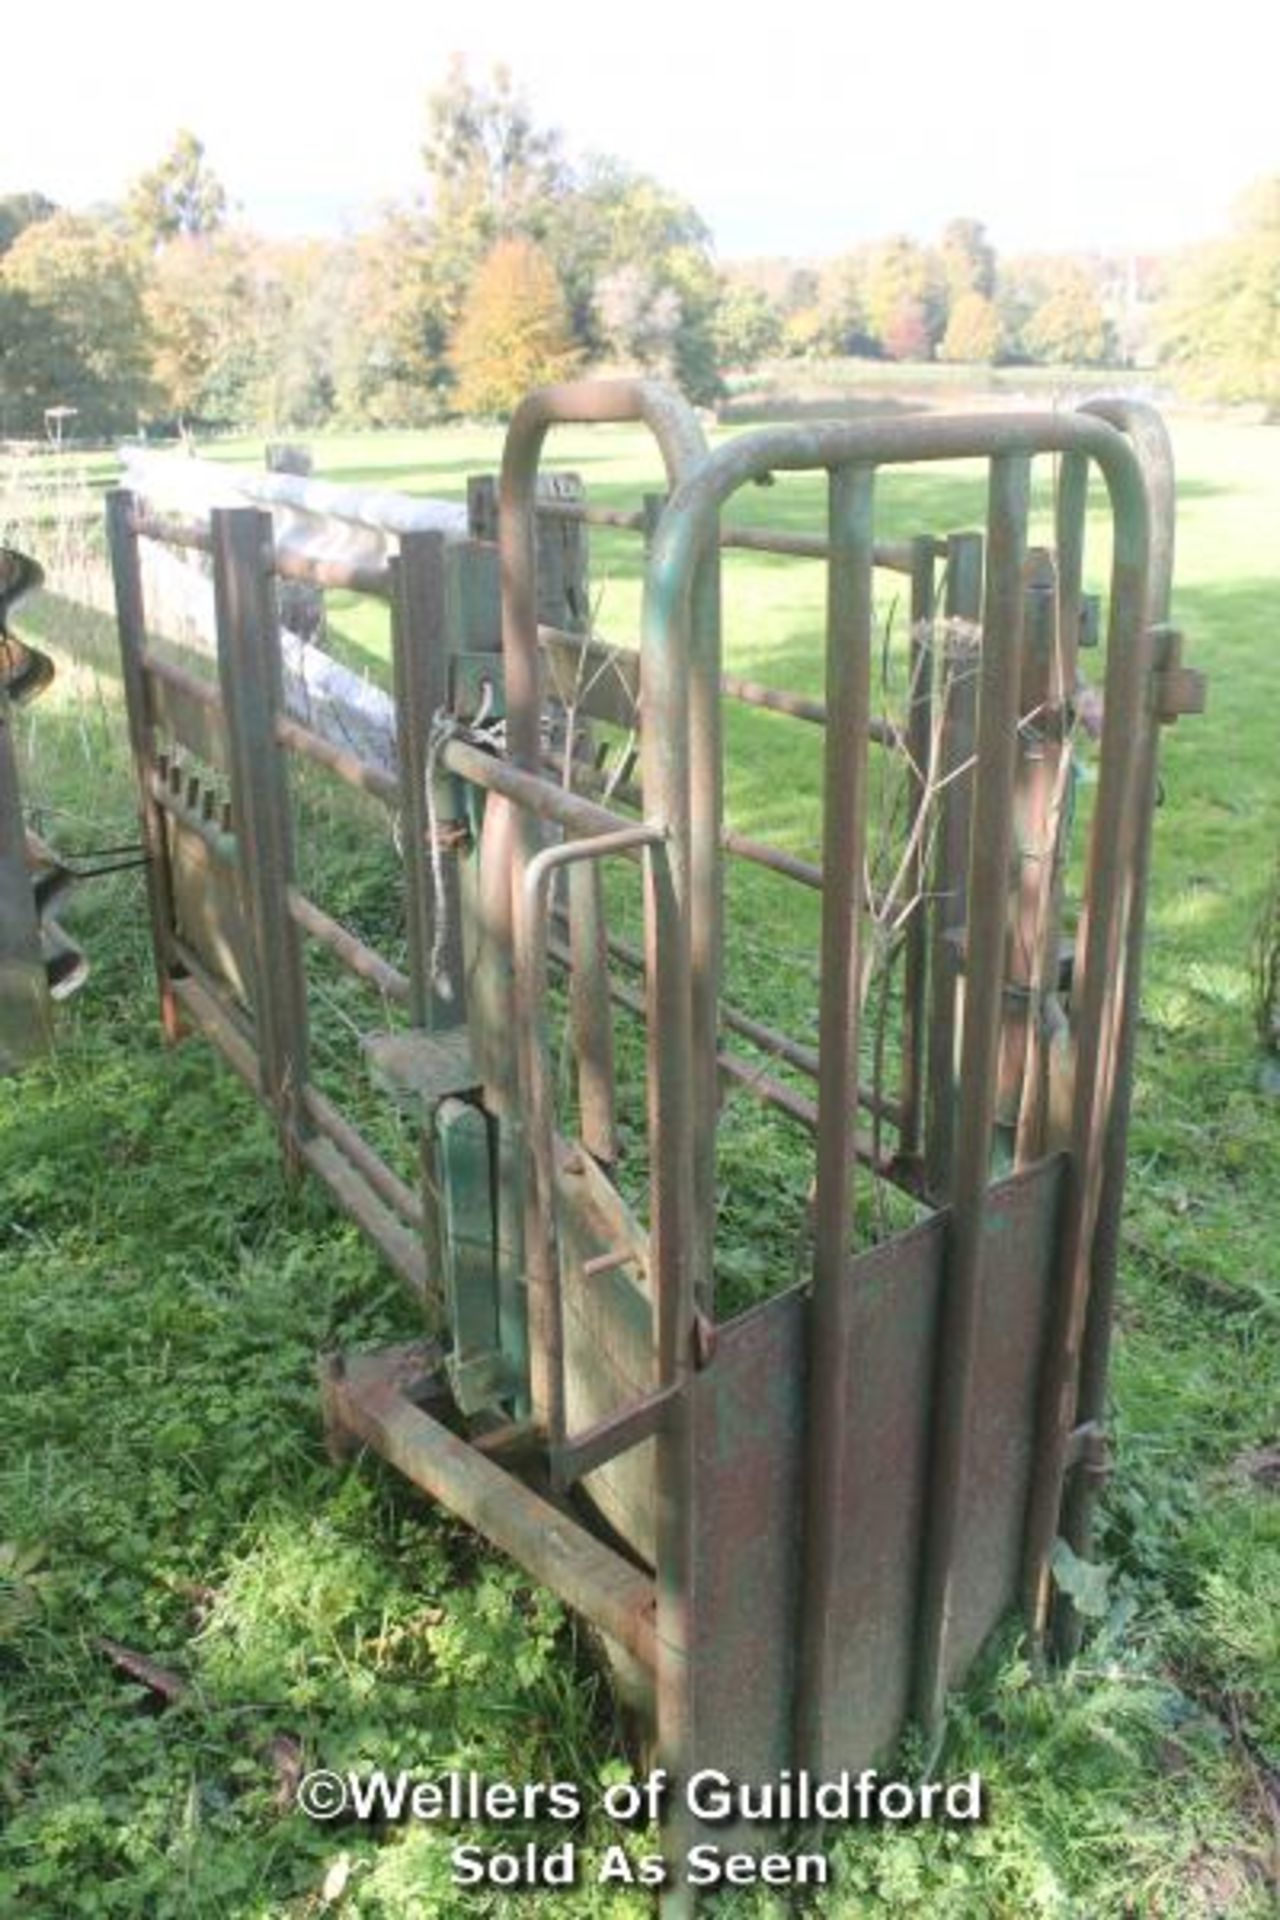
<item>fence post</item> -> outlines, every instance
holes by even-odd
[[[163,1030],[172,1042],[183,1032],[179,1006],[171,984],[177,967],[173,947],[175,919],[169,838],[163,812],[152,791],[155,769],[153,704],[140,654],[146,639],[145,609],[137,535],[133,523],[136,503],[134,495],[124,488],[109,491],[106,502],[108,543],[111,557],[128,731],[137,791],[140,826],[146,857],[146,885],[152,946]]]
[[[293,824],[287,770],[275,728],[284,700],[278,605],[273,574],[271,514],[255,508],[214,509],[211,517],[219,674],[229,739],[233,813],[253,956],[254,1014],[262,1096],[274,1113],[288,1171],[298,1171],[300,1142],[311,1131],[304,1099],[308,1078],[308,1019],[300,935],[289,908],[289,890],[294,878]]]
[[[539,622],[563,631],[586,634],[589,630],[588,529],[584,521],[543,512],[536,515],[536,554]],[[478,475],[467,478],[468,529],[473,540],[497,542],[499,535],[498,481],[494,475]],[[579,475],[555,473],[538,476],[537,503],[561,503],[574,506],[585,506],[585,488]]]

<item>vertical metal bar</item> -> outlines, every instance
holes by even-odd
[[[716,1177],[719,1100],[718,1044],[723,935],[723,731],[720,679],[720,569],[718,539],[710,539],[695,572],[691,593],[690,632],[693,669],[688,692],[690,816],[689,920],[692,1059],[692,1218],[690,1223],[694,1300],[707,1315],[714,1310],[714,1248],[717,1207]]]
[[[1084,908],[1078,928],[1072,990],[1075,1068],[1069,1180],[1063,1207],[1052,1318],[1047,1338],[1033,1482],[1028,1503],[1024,1551],[1024,1602],[1036,1654],[1042,1647],[1051,1601],[1049,1559],[1059,1520],[1068,1438],[1079,1404],[1081,1342],[1093,1276],[1094,1240],[1105,1182],[1110,1187],[1117,1231],[1120,1194],[1116,1171],[1107,1170],[1117,1112],[1128,1098],[1123,1078],[1132,1068],[1132,1036],[1124,1031],[1135,1010],[1131,968],[1137,958],[1145,865],[1142,843],[1151,821],[1139,815],[1139,801],[1153,794],[1154,749],[1141,745],[1141,732],[1151,725],[1153,636],[1146,619],[1155,595],[1167,590],[1171,543],[1167,527],[1153,545],[1151,537],[1151,496],[1171,484],[1171,465],[1160,475],[1149,451],[1138,461],[1119,434],[1106,470],[1115,514],[1104,720]]]
[[[1012,789],[1016,752],[1030,463],[1027,456],[1005,454],[991,460],[978,734],[978,757],[968,881],[968,947],[958,1122],[952,1176],[952,1208],[938,1344],[916,1695],[917,1713],[927,1730],[936,1730],[943,1711],[961,1507],[964,1496],[974,1383],[986,1204],[997,1085],[1001,1006],[1005,969],[1007,881],[1012,843]]]
[[[277,598],[268,560],[272,550],[272,515],[254,508],[215,509],[211,517],[219,675],[229,734],[234,819],[254,954],[254,1013],[262,1095],[274,1112],[287,1165],[296,1171],[299,1143],[312,1129],[303,1098],[308,1080],[307,1004],[300,934],[289,908],[289,889],[294,880],[293,825],[286,763],[277,739],[277,718],[283,706],[283,683]]]
[[[434,855],[432,811],[427,790],[432,721],[448,699],[446,560],[444,534],[423,532],[402,535],[399,553],[391,561],[391,628],[399,793],[410,973],[410,1019],[428,1032],[458,1023],[464,1016],[462,913],[457,861],[452,846]],[[447,1270],[446,1231],[441,1190],[442,1144],[437,1140],[435,1114],[426,1114],[418,1142],[424,1254],[430,1279],[438,1285]],[[435,833],[453,839],[459,831],[447,799],[453,784],[443,775],[435,782]],[[446,926],[437,978],[435,933],[443,914]],[[433,895],[437,872],[442,882],[440,899]]]
[[[565,1439],[566,1386],[554,1163],[554,1108],[546,1020],[546,992],[548,917],[546,897],[556,869],[543,863],[558,850],[551,848],[530,862],[516,909],[516,1039],[520,1057],[523,1135],[527,1159],[524,1187],[523,1247],[527,1297],[530,1413],[543,1430],[553,1455]]]
[[[1014,801],[1015,847],[1010,882],[1010,940],[997,1105],[997,1136],[1003,1165],[1017,1164],[1039,1152],[1043,1134],[1047,1080],[1045,1029],[1049,996],[1056,989],[1062,867],[1070,749],[1065,737],[1068,698],[1075,684],[1076,654],[1073,632],[1059,629],[1052,555],[1041,549],[1029,554],[1020,675],[1018,750]]]
[[[1087,457],[1075,452],[1067,452],[1060,456],[1054,502],[1054,529],[1059,635],[1071,647],[1073,661],[1079,644],[1083,599],[1083,563],[1089,468]],[[1068,694],[1075,690],[1069,685]]]
[[[928,1042],[928,1102],[925,1149],[925,1187],[932,1200],[941,1204],[949,1195],[954,1140],[959,1000],[963,968],[960,948],[967,920],[966,892],[974,773],[964,770],[974,754],[977,705],[979,623],[982,603],[983,543],[980,534],[963,533],[948,536],[944,606],[945,621],[938,683],[940,739],[936,766],[940,789],[934,801],[938,811],[934,856],[930,942],[930,1016]]]
[[[645,855],[645,1007],[650,1200],[649,1236],[659,1388],[684,1385],[691,1376],[697,1295],[694,1227],[692,1017],[690,982],[691,838],[689,667],[691,638],[699,632],[687,598],[670,592],[680,568],[669,569],[669,549],[679,543],[674,533],[666,543],[657,535],[646,576],[642,641],[646,707],[641,739],[643,789],[647,819],[667,830],[668,839]],[[696,1519],[691,1396],[686,1391],[672,1399],[655,1442],[655,1521],[658,1655],[655,1684],[659,1756],[665,1766],[679,1776],[695,1749],[692,1649],[695,1599],[692,1584]],[[677,1872],[690,1818],[677,1801],[664,1840]],[[703,627],[711,654],[700,663],[704,672],[718,672],[717,634]],[[685,1890],[677,1887],[664,1903],[674,1911],[687,1911]]]
[[[530,1320],[527,1232],[533,1171],[529,1163],[518,1029],[518,949],[525,872],[540,848],[542,827],[530,814],[494,793],[487,798],[482,838],[474,1003],[484,1065],[486,1103],[495,1116],[496,1142],[499,1317],[504,1351],[512,1356],[522,1380],[513,1411],[521,1418],[538,1402],[544,1418],[547,1404],[547,1355],[539,1351]],[[533,776],[540,772],[541,692],[539,671],[535,501],[538,466],[549,421],[538,417],[524,432],[519,411],[505,442],[496,532],[499,539],[507,753],[514,766]],[[471,503],[481,525],[486,510],[482,489],[476,488]]]
[[[1148,704],[1143,708],[1141,732],[1133,744],[1135,837],[1130,883],[1131,903],[1126,949],[1125,991],[1118,1032],[1115,1090],[1108,1122],[1104,1172],[1093,1245],[1088,1310],[1082,1344],[1075,1422],[1100,1422],[1105,1414],[1136,1044],[1146,909],[1157,786],[1159,726]],[[1151,515],[1151,553],[1146,615],[1148,625],[1162,629],[1169,619],[1173,577],[1176,488],[1172,448],[1162,419],[1153,409],[1137,403],[1102,400],[1085,406],[1130,436],[1141,467]],[[1092,1551],[1092,1522],[1099,1483],[1089,1473],[1080,1470],[1068,1485],[1062,1531],[1075,1552],[1086,1559]],[[1055,1627],[1059,1653],[1070,1658],[1079,1643],[1079,1615],[1065,1605]],[[1083,527],[1083,494],[1078,515]]]
[[[690,1214],[692,1205],[687,830],[687,753],[677,752],[674,787],[664,791],[647,767],[645,787],[677,816],[668,841],[645,850],[645,897],[647,1114],[650,1161],[650,1266],[655,1304],[658,1388],[689,1387],[693,1370],[696,1302]],[[697,1520],[691,1393],[685,1390],[671,1399],[656,1437],[654,1474],[657,1614],[656,1713],[660,1757],[679,1778],[696,1750],[692,1664],[696,1598],[692,1578]],[[690,1826],[678,1798],[665,1835],[676,1872],[682,1872],[680,1842]],[[678,1886],[663,1904],[673,1913],[692,1910],[687,1891]]]
[[[435,830],[443,844],[433,850],[427,783],[431,730],[436,714],[447,707],[449,643],[444,534],[432,530],[401,535],[399,556],[392,562],[392,634],[396,729],[410,960],[413,1023],[430,1031],[459,1024],[464,1017],[461,918],[456,852],[460,823],[452,817],[453,782],[443,775],[435,780]],[[445,932],[438,973],[433,970],[437,931],[443,917]],[[440,871],[442,898],[435,898],[433,874]]]
[[[577,1069],[581,1140],[587,1149],[601,1164],[613,1165],[619,1153],[616,1121],[612,1010],[609,995],[609,965],[602,871],[595,861],[572,864],[568,876],[569,929],[571,964],[569,987],[571,1024]]]
[[[813,1290],[809,1310],[809,1376],[806,1447],[804,1616],[801,1625],[797,1706],[797,1745],[800,1764],[820,1771],[825,1763],[825,1707],[832,1687],[837,1610],[833,1605],[844,1519],[843,1467],[848,1419],[848,1319],[852,1296],[846,1280],[853,1214],[854,1146],[860,1020],[861,914],[867,803],[875,469],[862,465],[837,467],[830,475],[826,669],[827,725],[824,744],[823,827],[823,889]]]
[[[901,1106],[898,1154],[903,1160],[914,1160],[920,1152],[925,1053],[928,958],[928,773],[933,727],[933,624],[935,600],[935,542],[926,535],[911,542],[909,678],[906,734],[910,765],[908,771],[910,797],[907,830],[916,840],[911,882],[915,902],[906,925],[904,963]]]
[[[113,488],[106,497],[107,533],[112,565],[125,701],[142,839],[147,858],[146,879],[149,922],[163,1028],[170,1041],[178,1038],[182,1030],[180,1012],[171,984],[175,966],[171,943],[175,922],[168,840],[163,813],[154,795],[152,777],[155,770],[153,714],[148,682],[140,657],[146,635],[142,579],[133,520],[136,503],[131,491]]]
[[[552,422],[644,420],[658,439],[670,483],[692,468],[705,452],[705,440],[688,405],[647,382],[625,380],[540,389],[526,398],[511,420],[504,449],[500,491],[500,534],[508,755],[518,769],[536,776],[540,770],[540,699],[535,504],[538,464],[546,433]],[[689,675],[665,670],[676,661],[666,650],[669,634],[659,633],[656,658],[648,654],[643,768],[646,809],[672,831],[675,846],[670,863],[650,859],[647,904],[651,924],[661,917],[676,945],[658,970],[656,954],[648,953],[652,1007],[659,1001],[686,1073],[691,1052],[688,995],[689,885]],[[664,1338],[677,1347],[692,1338],[692,1307],[683,1320],[692,1226],[690,1150],[682,1084],[676,1110],[667,1113],[655,1135],[651,1237],[656,1290],[670,1290],[673,1301],[658,1310],[660,1354]],[[525,870],[538,849],[538,824],[523,813],[504,823],[496,816],[507,810],[493,797],[486,810],[483,865],[497,884],[493,854],[502,853],[507,906],[487,893],[480,903],[495,1008],[510,992],[510,929],[517,920]],[[489,1035],[488,1089],[501,1116],[499,1131],[500,1203],[513,1188],[524,1159],[518,1085],[508,1026]],[[688,1553],[679,1536],[690,1523],[688,1488],[676,1497],[668,1575],[659,1576],[669,1595],[672,1645],[682,1647]],[[669,1436],[657,1448],[659,1558],[663,1556],[664,1479],[685,1485],[688,1441]],[[687,1674],[669,1664],[675,1744],[683,1739]],[[500,1259],[504,1273],[511,1220],[503,1220],[500,1204]]]

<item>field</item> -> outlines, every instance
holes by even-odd
[[[508,1910],[501,1897],[461,1894],[449,1882],[450,1833],[427,1825],[326,1829],[292,1810],[299,1767],[472,1769],[492,1779],[579,1781],[590,1796],[630,1766],[623,1732],[583,1634],[560,1608],[372,1463],[337,1470],[323,1451],[313,1378],[316,1351],[411,1336],[413,1310],[369,1250],[316,1193],[285,1188],[264,1120],[202,1046],[166,1050],[156,1027],[139,877],[132,872],[86,887],[68,923],[94,962],[89,986],[62,1014],[57,1056],[0,1093],[0,1913],[34,1915],[447,1917]],[[834,1885],[811,1910],[843,1916],[1261,1916],[1280,1886],[1280,1288],[1280,1104],[1261,1089],[1251,1010],[1250,940],[1280,840],[1276,763],[1275,530],[1280,520],[1280,436],[1274,429],[1175,418],[1181,485],[1175,614],[1210,685],[1209,713],[1165,736],[1114,1388],[1116,1469],[1105,1504],[1106,1609],[1076,1666],[1047,1686],[1034,1681],[1011,1634],[954,1704],[939,1772],[984,1774],[991,1814],[979,1830],[880,1829],[833,1840]],[[22,721],[25,789],[42,831],[74,853],[135,837],[108,621],[50,594],[27,623],[58,649],[60,682]],[[727,664],[781,687],[820,690],[821,569],[739,553],[726,584]],[[497,467],[498,433],[454,428],[427,435],[319,438],[316,470],[331,477],[460,498],[468,474]],[[812,848],[812,753],[765,716],[739,715],[730,734],[734,821],[803,853]],[[305,850],[332,904],[396,948],[380,867],[336,820],[333,842]],[[643,441],[611,428],[552,442],[601,502],[630,506],[659,480]],[[889,533],[981,523],[978,476],[949,469],[901,479],[887,489]],[[813,929],[788,895],[751,894],[754,946],[741,963],[803,996],[795,964]],[[601,540],[595,570],[599,627],[630,639],[639,598],[636,548]],[[802,481],[754,492],[733,518],[817,531],[819,488]],[[383,675],[387,634],[364,607],[332,607],[344,657]],[[763,1197],[794,1174],[783,1147],[747,1128],[730,1148]],[[555,1896],[555,1912],[643,1914],[646,1898],[583,1888]],[[138,1651],[164,1670],[162,1687],[126,1671],[104,1642]],[[726,1915],[792,1911],[765,1894],[722,1898]],[[613,1837],[593,1818],[579,1837],[588,1853]],[[248,442],[215,450],[257,464]]]

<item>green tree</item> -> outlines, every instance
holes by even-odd
[[[467,412],[506,414],[531,388],[565,377],[577,359],[566,303],[554,268],[544,252],[524,237],[500,240],[484,263],[471,288],[450,356],[457,380],[456,402]]]
[[[581,182],[558,203],[545,239],[569,295],[577,336],[587,353],[612,355],[674,380],[694,401],[709,402],[719,391],[714,321],[721,285],[712,261],[709,231],[691,204],[651,178],[610,159],[591,160]]]
[[[872,258],[872,249],[859,249],[836,260],[821,281],[808,330],[817,351],[832,351],[842,355],[875,356],[881,351],[880,340],[874,336],[868,313],[868,273]]]
[[[470,81],[464,55],[454,55],[446,82],[428,101],[428,135],[422,154],[435,190],[435,217],[445,220],[479,211],[491,224],[495,234],[518,229],[528,221],[538,204],[562,192],[567,175],[558,131],[536,126],[526,97],[516,89],[506,65],[495,65],[488,87]]]
[[[711,323],[718,365],[724,369],[748,370],[780,349],[782,341],[782,319],[776,307],[757,289],[742,285],[727,285],[721,295]]]
[[[152,371],[160,402],[182,425],[197,421],[246,424],[251,415],[241,404],[253,334],[252,281],[249,244],[239,237],[221,236],[212,241],[182,235],[171,242],[156,259],[144,295],[153,344]]]
[[[1273,406],[1280,404],[1280,178],[1279,174],[1255,186],[1240,204],[1235,233],[1225,240],[1194,251],[1183,263],[1160,314],[1161,357],[1186,372],[1194,388],[1225,400],[1262,400]]]
[[[894,236],[871,249],[867,259],[862,294],[868,332],[895,358],[928,358],[944,330],[946,318],[946,286],[936,257],[908,236]]]
[[[691,205],[650,178],[609,157],[592,157],[578,170],[569,164],[558,130],[541,127],[505,68],[496,68],[488,85],[474,83],[460,57],[453,62],[446,85],[429,100],[429,136],[423,152],[429,178],[430,298],[418,311],[438,313],[449,336],[455,335],[474,275],[499,240],[523,237],[536,245],[552,264],[566,300],[574,338],[584,354],[619,353],[619,331],[646,341],[639,363],[662,368],[696,399],[711,398],[718,386],[712,322],[720,291],[705,225]]]
[[[0,436],[41,436],[45,431],[44,408],[59,401],[57,397],[81,390],[85,374],[72,345],[56,314],[33,302],[23,291],[8,284],[0,273]]]
[[[156,166],[140,176],[129,191],[124,212],[128,226],[146,244],[154,248],[180,238],[198,238],[218,232],[227,222],[227,196],[219,179],[206,162],[204,145],[195,134],[185,129],[178,132],[169,151]]]
[[[989,364],[997,358],[1001,342],[1000,316],[993,300],[975,289],[962,293],[952,304],[945,333],[939,347],[939,357],[943,360],[968,364]]]
[[[321,427],[333,414],[337,399],[342,324],[356,270],[354,251],[349,245],[306,241],[275,244],[264,251],[261,331],[262,351],[254,385],[259,401],[257,418],[275,430]]]
[[[1050,364],[1104,365],[1112,353],[1112,334],[1091,276],[1082,266],[1067,259],[1051,262],[1045,276],[1045,295],[1029,315],[1022,329],[1022,343],[1033,359]]]
[[[454,55],[445,83],[427,99],[428,133],[422,152],[429,182],[429,211],[433,236],[433,278],[442,297],[450,326],[458,320],[471,278],[498,240],[521,234],[541,242],[555,205],[571,184],[558,130],[537,126],[528,102],[503,64],[494,66],[488,84],[472,81],[463,55]]]
[[[55,203],[37,191],[11,193],[0,197],[0,255],[4,254],[26,228],[50,217],[59,210]]]
[[[355,244],[335,310],[334,375],[337,410],[342,417],[361,424],[419,426],[439,417],[446,407],[452,379],[447,352],[455,294],[440,260],[431,219],[419,209],[391,208],[375,229],[361,237]]]
[[[953,307],[965,294],[976,293],[991,301],[996,289],[996,254],[987,237],[984,223],[970,218],[957,218],[949,221],[943,232],[939,252],[949,302]]]
[[[32,406],[70,405],[77,409],[76,429],[81,433],[102,434],[135,427],[150,398],[150,335],[144,307],[142,271],[134,249],[119,235],[97,222],[65,212],[28,226],[0,263],[0,286],[19,299],[26,326],[23,354],[5,375],[11,390],[30,394]]]

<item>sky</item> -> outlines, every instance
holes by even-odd
[[[380,203],[421,190],[425,100],[460,51],[477,79],[504,59],[542,123],[560,127],[570,153],[611,152],[689,198],[710,225],[721,259],[767,254],[820,258],[894,231],[932,238],[953,215],[982,219],[1000,252],[1073,249],[1157,251],[1223,233],[1240,192],[1280,166],[1280,127],[1273,102],[1280,51],[1280,11],[1260,0],[1218,0],[1210,9],[1085,0],[1043,11],[1022,0],[981,0],[936,10],[887,4],[662,0],[613,7],[576,0],[364,1],[352,8],[305,9],[267,0],[182,9],[171,0],[133,0],[125,7],[64,3],[25,8],[6,31],[6,88],[0,115],[0,192],[37,189],[72,207],[115,198],[189,126],[248,224],[273,235],[336,234],[368,223]]]

